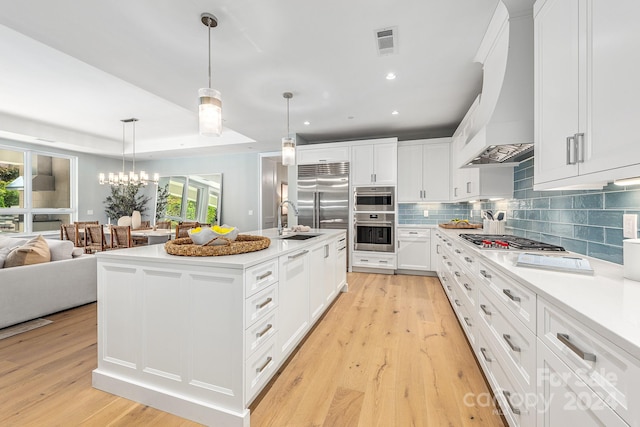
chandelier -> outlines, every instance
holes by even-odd
[[[149,180],[149,175],[144,171],[140,171],[139,174],[135,172],[135,123],[139,120],[136,118],[131,118],[127,119],[122,119],[123,127],[122,169],[122,171],[115,173],[110,172],[105,177],[105,173],[99,173],[99,184],[108,184],[113,186],[140,185],[146,186],[150,182],[154,184],[157,184],[159,180],[159,173],[153,173],[153,179]],[[125,137],[126,127],[126,123],[132,123],[132,169],[127,175],[125,172],[125,145],[126,141]]]

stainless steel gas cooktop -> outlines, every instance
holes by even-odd
[[[532,251],[548,251],[563,252],[566,250],[563,247],[549,244],[525,238],[512,235],[500,235],[478,234],[460,234],[460,237],[481,248],[490,249],[510,249]]]

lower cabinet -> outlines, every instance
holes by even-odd
[[[513,427],[537,426],[542,427],[640,426],[640,360],[635,358],[536,293],[530,287],[511,278],[488,262],[483,256],[455,238],[436,229],[434,234],[436,249],[434,264],[444,290],[493,391],[496,401],[509,425]]]
[[[401,269],[423,271],[428,271],[432,270],[431,265],[431,230],[427,228],[423,229],[409,228],[404,228],[398,227],[397,232],[398,239],[397,244],[397,268]]]
[[[306,249],[279,257],[279,273],[280,277],[279,286],[279,307],[280,329],[278,334],[279,342],[279,352],[285,359],[305,334],[310,322],[309,297],[309,281],[310,251]]]
[[[347,283],[347,268],[346,270],[347,262],[347,248],[346,235],[337,239],[336,244],[336,260],[337,258],[336,267],[336,292],[340,292],[344,287]]]
[[[352,267],[369,268],[383,270],[391,270],[391,275],[396,266],[396,254],[392,253],[376,252],[353,251]]]

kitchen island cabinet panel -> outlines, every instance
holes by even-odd
[[[318,286],[322,308],[317,313],[318,318],[331,301],[327,294],[336,295],[338,275],[332,273],[332,268],[346,269],[346,259],[341,257],[342,265],[326,266],[339,260],[330,249],[345,241],[345,230],[311,230],[319,236],[307,241],[281,240],[274,229],[254,232],[272,238],[271,245],[265,250],[230,256],[196,257],[168,255],[161,245],[143,246],[97,254],[98,274],[98,367],[93,372],[93,387],[205,424],[235,427],[248,427],[250,422],[249,405],[312,327],[310,300],[311,250],[318,247],[319,261],[315,271],[322,269],[323,277]]]

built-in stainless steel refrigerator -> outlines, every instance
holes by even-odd
[[[298,224],[309,226],[313,228],[345,229],[349,235],[349,162],[344,162],[334,163],[303,165],[298,165]]]

